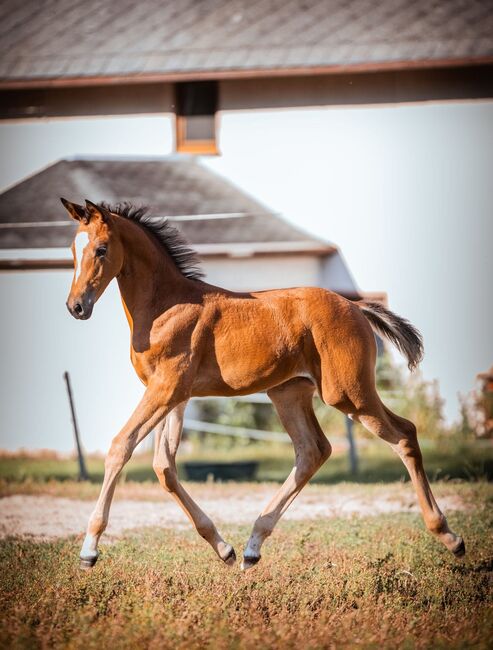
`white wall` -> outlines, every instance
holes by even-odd
[[[289,287],[318,285],[320,278],[320,261],[317,257],[301,255],[293,256],[277,255],[273,257],[236,258],[209,260],[204,264],[208,281],[219,286],[224,286],[233,290],[242,291]]]
[[[427,352],[423,368],[426,377],[439,379],[450,419],[458,414],[457,392],[470,389],[476,373],[490,366],[493,359],[491,280],[493,276],[491,170],[493,166],[493,101],[477,101],[404,105],[244,111],[224,111],[220,117],[220,157],[204,158],[204,163],[307,230],[337,243],[361,289],[388,292],[390,307],[410,319],[423,330]],[[0,125],[2,147],[0,185],[4,186],[58,157],[83,153],[167,154],[171,149],[171,118],[150,116]],[[37,372],[32,358],[7,352],[12,376]],[[1,295],[4,314],[10,312],[4,322],[10,324],[2,345],[7,345],[17,327],[18,296],[6,303]],[[124,420],[129,405],[126,396],[121,411],[115,397],[111,411],[114,422]],[[11,436],[21,430],[12,418],[1,428],[1,436]],[[97,336],[105,326],[105,316],[90,322]],[[83,416],[105,422],[104,408]],[[80,383],[90,385],[95,375],[89,368]],[[104,447],[112,434],[102,432],[99,446]],[[127,373],[126,366],[114,365],[115,371]],[[35,324],[39,314],[30,316]],[[40,431],[47,429],[40,420]]]
[[[171,153],[174,145],[173,116],[169,115],[147,115],[75,118],[55,118],[32,120],[0,122],[0,191],[6,188],[61,158],[77,155],[162,155]]]

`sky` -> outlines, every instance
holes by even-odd
[[[493,102],[487,101],[408,104],[404,105],[244,111],[232,111],[220,115],[220,157],[203,158],[203,163],[308,232],[338,244],[360,289],[387,292],[391,309],[411,320],[423,332],[426,354],[421,370],[426,380],[438,379],[449,422],[458,417],[458,393],[465,393],[474,386],[475,375],[493,364],[493,306],[491,284],[493,273]],[[71,449],[72,442],[66,433],[69,414],[61,374],[69,366],[79,402],[78,413],[88,450],[105,450],[143,391],[128,361],[128,332],[115,285],[100,301],[91,320],[80,324],[62,313],[70,282],[69,272],[51,272],[47,274],[0,274],[1,360],[0,447],[15,449],[21,447]],[[70,155],[161,154],[171,151],[171,121],[161,116],[44,120],[0,125],[0,187],[6,187],[61,157]],[[116,309],[121,316],[111,331],[104,327]],[[61,332],[52,331],[62,321]]]

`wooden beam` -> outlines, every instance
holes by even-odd
[[[473,67],[493,64],[493,56],[470,58],[451,58],[416,60],[404,60],[333,65],[313,66],[309,67],[303,66],[294,67],[238,69],[228,70],[205,70],[129,74],[100,76],[86,76],[7,79],[0,80],[0,90],[14,89],[103,86],[127,84],[139,84],[207,80],[223,80],[298,76],[333,75],[352,73],[360,73],[447,68],[456,67]]]
[[[226,258],[235,259],[241,259],[244,257],[257,257],[288,256],[293,257],[310,255],[319,257],[329,255],[338,249],[329,245],[296,250],[277,250],[253,251],[248,255],[235,255],[225,251],[209,253],[198,251],[199,255],[202,259],[222,259]],[[0,259],[0,271],[9,271],[13,272],[18,271],[55,270],[73,270],[74,264],[73,259]]]
[[[67,259],[0,259],[0,271],[24,271],[47,270],[73,270],[74,266],[73,260]]]

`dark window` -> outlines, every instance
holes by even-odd
[[[205,154],[217,153],[215,119],[218,101],[218,94],[217,81],[203,81],[177,84],[176,89],[177,106],[176,119],[176,139],[177,151],[190,153]]]

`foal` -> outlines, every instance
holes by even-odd
[[[407,467],[418,498],[426,526],[458,558],[465,553],[464,541],[451,531],[434,498],[424,470],[415,425],[391,412],[381,401],[375,389],[376,346],[372,329],[392,341],[407,358],[410,370],[418,364],[423,354],[421,337],[411,324],[375,303],[353,303],[332,292],[317,288],[299,288],[238,294],[203,282],[194,252],[188,248],[178,232],[165,221],[158,222],[146,216],[146,211],[126,205],[111,207],[87,202],[85,207],[62,200],[65,207],[79,225],[72,247],[75,270],[67,306],[73,317],[83,320],[90,318],[95,303],[113,278],[117,279],[131,334],[131,361],[146,390],[131,418],[112,442],[106,461],[102,490],[89,522],[80,557],[83,569],[94,565],[98,556],[97,544],[106,526],[117,478],[139,442],[164,419],[156,440],[153,466],[163,488],[174,496],[200,534],[227,565],[236,562],[234,548],[223,540],[210,518],[196,504],[178,481],[175,459],[182,431],[185,404],[193,396],[236,396],[266,390],[295,446],[295,466],[280,489],[257,519],[244,552],[242,568],[248,568],[259,562],[262,544],[301,489],[328,458],[332,450],[314,415],[312,399],[316,391],[325,403],[360,421],[365,427],[391,445]]]

